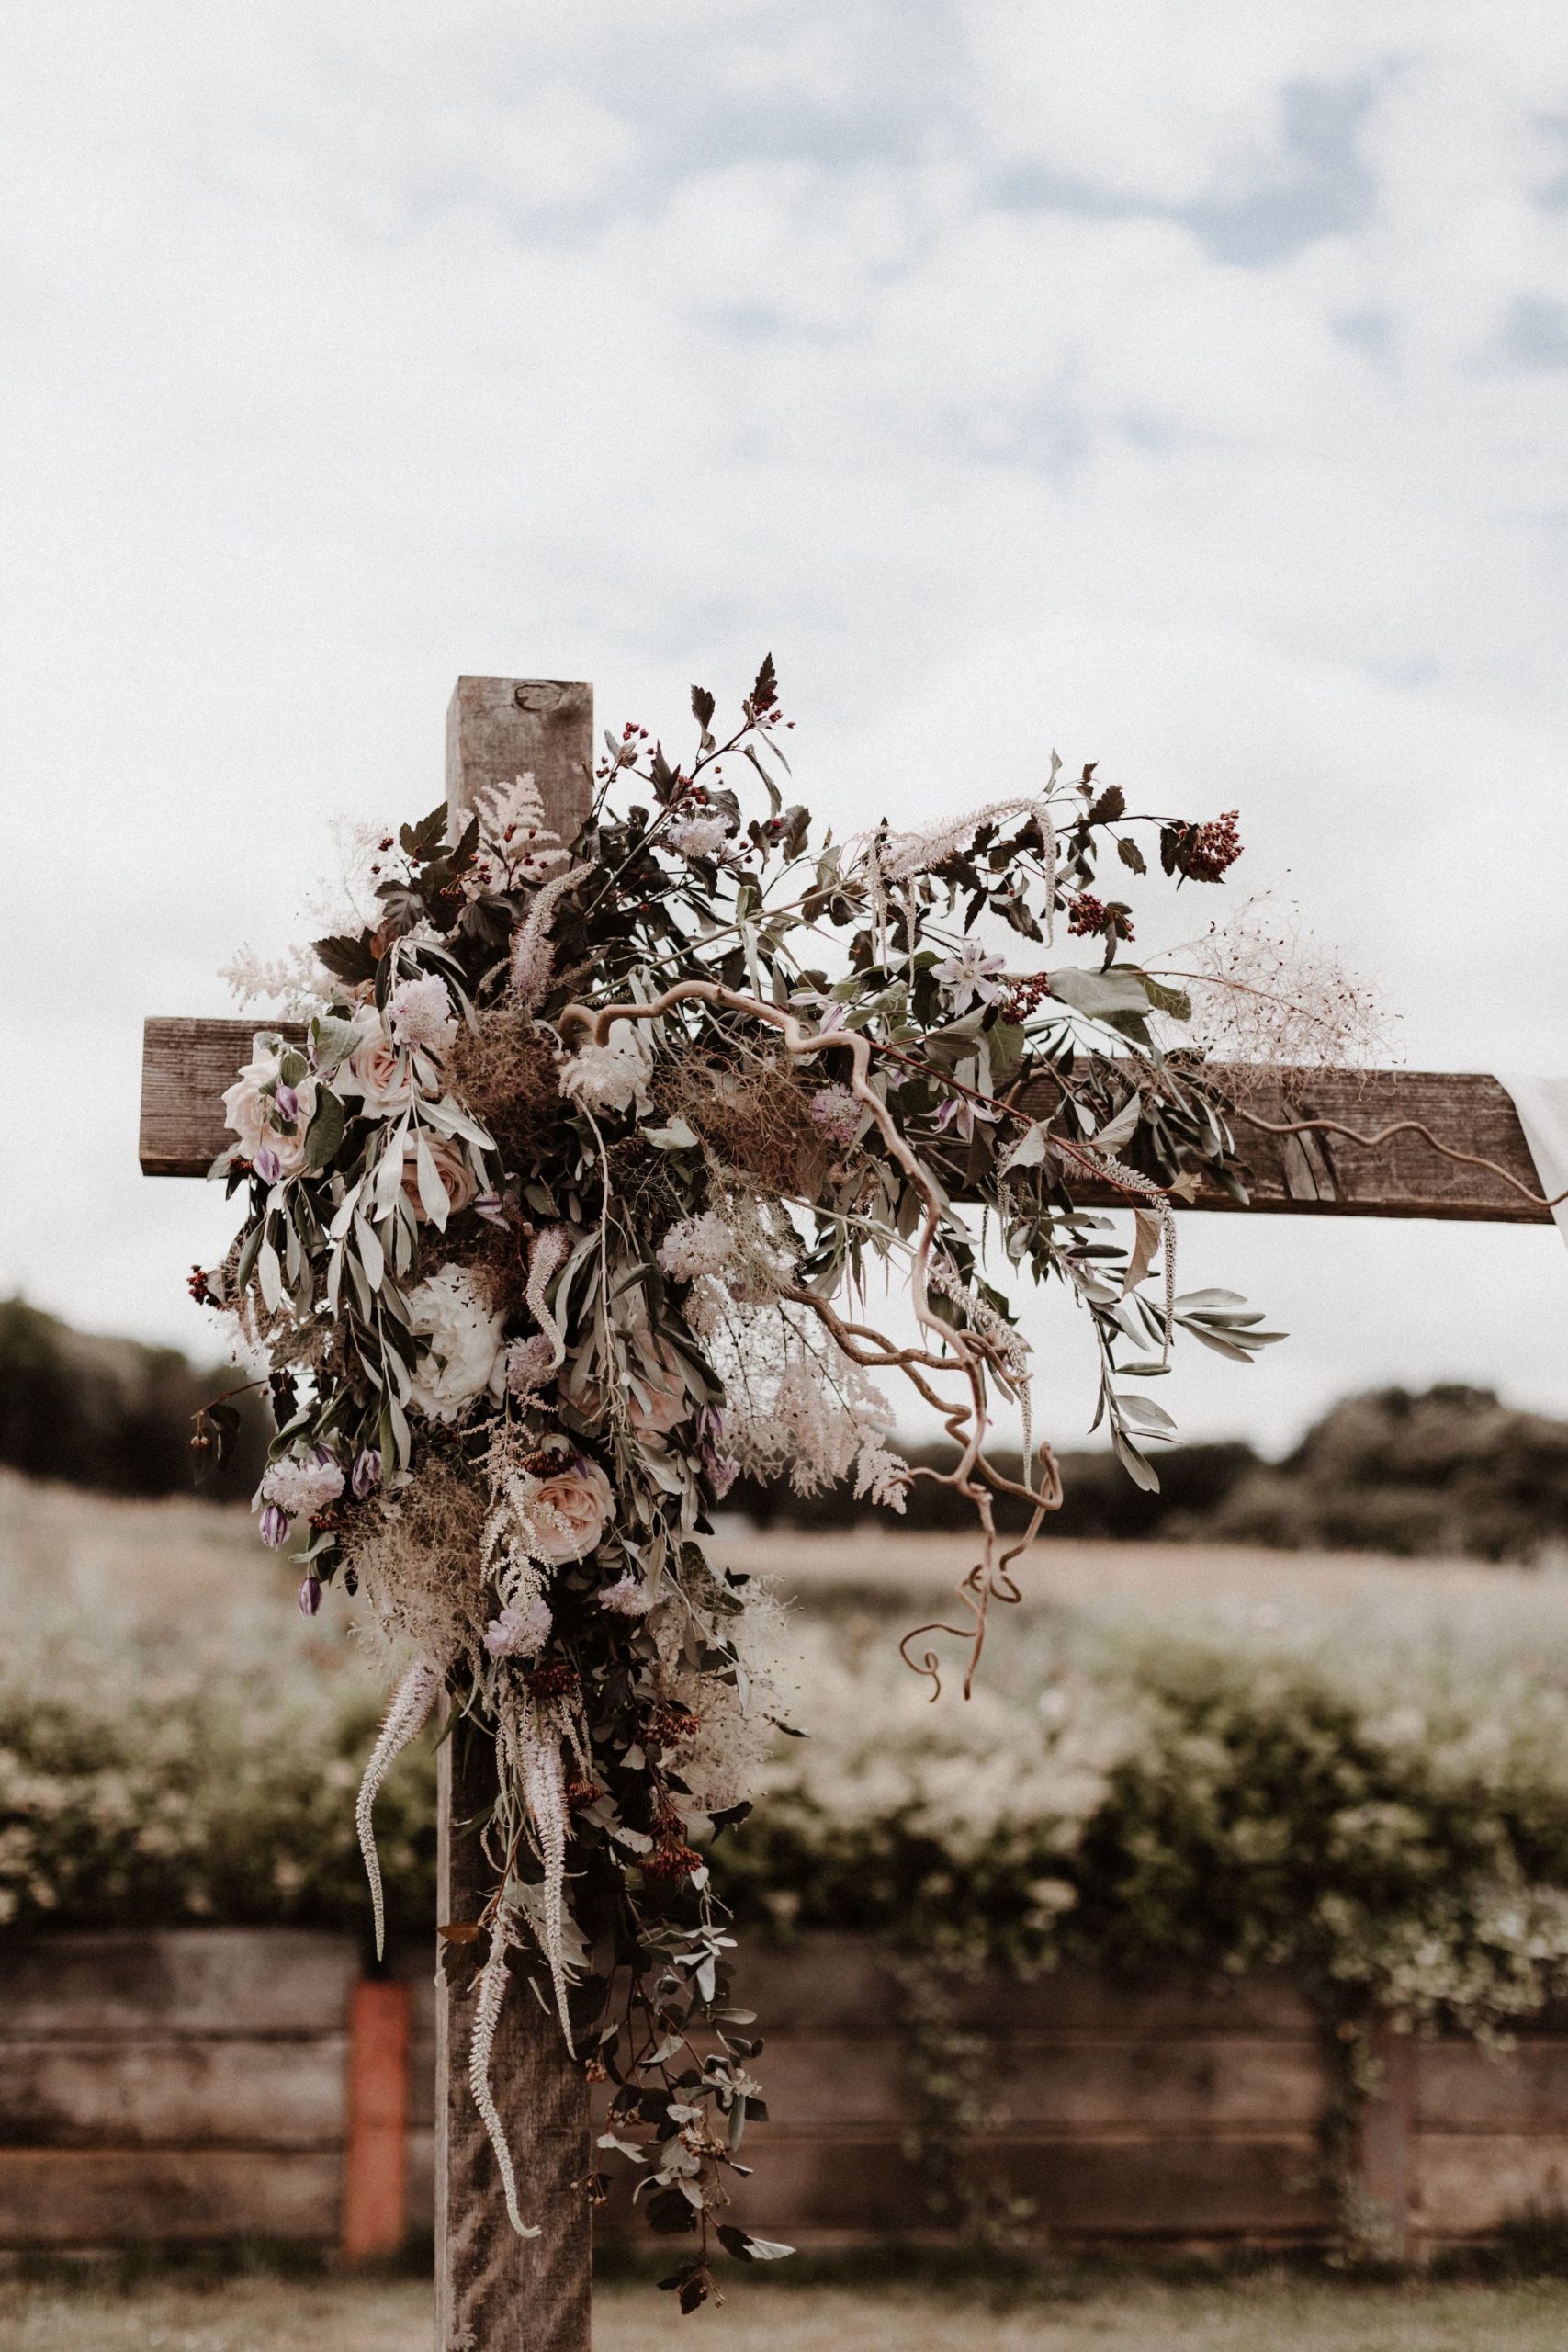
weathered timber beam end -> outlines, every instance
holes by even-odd
[[[1250,1213],[1547,1223],[1550,1213],[1489,1170],[1448,1159],[1419,1133],[1403,1131],[1373,1149],[1337,1133],[1278,1136],[1237,1115],[1234,1130],[1252,1176]],[[1236,1099],[1250,1116],[1277,1125],[1321,1118],[1367,1137],[1406,1121],[1427,1128],[1449,1148],[1494,1162],[1533,1195],[1541,1189],[1511,1098],[1495,1080],[1482,1074],[1325,1069],[1297,1074],[1288,1098],[1275,1072],[1239,1069],[1233,1074]],[[145,1023],[140,1165],[149,1176],[202,1175],[231,1140],[223,1127],[220,1098],[250,1050],[254,1021],[152,1019]],[[1085,1184],[1074,1190],[1090,1206],[1116,1205],[1126,1197],[1111,1187]],[[1197,1209],[1235,1212],[1238,1204],[1218,1190],[1206,1190],[1192,1204]]]

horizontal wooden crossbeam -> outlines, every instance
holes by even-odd
[[[1250,1212],[1529,1223],[1549,1223],[1533,1162],[1511,1099],[1498,1081],[1483,1074],[1326,1069],[1296,1074],[1288,1100],[1277,1072],[1239,1068],[1228,1075],[1238,1110],[1235,1133],[1250,1171]],[[221,1095],[249,1055],[255,1024],[245,1021],[152,1018],[144,1026],[140,1166],[150,1176],[200,1176],[231,1141],[222,1124]],[[1074,1194],[1097,1206],[1125,1203],[1123,1193],[1085,1183]],[[1234,1213],[1239,1205],[1218,1190],[1205,1190],[1192,1206]],[[1324,1121],[1329,1131],[1281,1135],[1269,1128]]]

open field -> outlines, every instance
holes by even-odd
[[[1454,2286],[1359,2287],[1264,2278],[1219,2285],[1121,2284],[1012,2301],[976,2293],[835,2288],[737,2287],[722,2309],[685,2321],[647,2285],[618,2285],[599,2293],[594,2333],[597,2352],[630,2352],[677,2342],[698,2352],[1556,2352],[1568,2335],[1568,2286],[1557,2283],[1493,2289]],[[123,2296],[71,2289],[0,2284],[0,2352],[427,2352],[431,2339],[430,2290],[422,2283],[292,2282],[245,2278],[206,2289],[157,2283]]]

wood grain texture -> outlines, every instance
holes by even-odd
[[[83,2150],[0,2149],[0,2245],[55,2247],[213,2241],[243,2236],[331,2244],[337,2240],[341,2152],[335,2148],[318,2151],[252,2150],[199,2145],[183,2149]]]
[[[494,2154],[467,2083],[473,1964],[445,1965],[437,1992],[436,2083],[436,2343],[439,2352],[588,2352],[591,2324],[592,2214],[582,2185],[590,2169],[589,2093],[581,2069],[568,2056],[558,2026],[521,1980],[512,1985],[495,2040],[490,2081],[507,2132],[523,2218],[541,2229],[537,2238],[518,2238],[507,2218]],[[490,1894],[493,1877],[470,1825],[487,1815],[495,1797],[494,1754],[484,1738],[467,1738],[460,1724],[440,1750],[438,1904],[443,1921],[473,1921]]]
[[[43,2147],[186,2146],[220,2140],[276,2149],[336,2147],[344,2141],[345,2038],[341,2032],[296,2040],[130,2038],[112,2041],[70,2035],[0,2044],[0,2145]]]
[[[1236,1117],[1234,1131],[1248,1170],[1250,1198],[1247,1211],[1217,1189],[1201,1193],[1193,1207],[1226,1213],[1358,1216],[1547,1224],[1551,1215],[1493,1173],[1448,1159],[1417,1134],[1403,1133],[1373,1151],[1337,1136],[1276,1137]],[[1247,1112],[1277,1124],[1318,1116],[1366,1136],[1406,1119],[1427,1127],[1448,1147],[1495,1161],[1532,1193],[1540,1188],[1511,1098],[1496,1080],[1476,1073],[1323,1071],[1308,1077],[1289,1103],[1274,1073],[1237,1070],[1229,1079]],[[203,1175],[232,1139],[223,1127],[220,1097],[249,1054],[256,1023],[150,1017],[144,1027],[141,1153],[142,1171],[153,1175]],[[1091,1207],[1125,1205],[1127,1196],[1105,1183],[1074,1182],[1074,1195]]]
[[[7,2042],[65,2036],[74,2039],[278,2037],[290,2040],[344,2031],[351,1987],[358,1975],[358,1954],[353,1938],[316,1930],[196,1928],[8,1938],[0,1967],[0,2055]]]

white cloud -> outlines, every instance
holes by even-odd
[[[606,709],[678,716],[691,675],[734,690],[772,641],[796,715],[803,786],[846,818],[987,787],[1053,739],[1183,806],[1241,807],[1252,863],[1385,979],[1415,1059],[1562,1063],[1563,530],[1557,310],[1568,298],[1568,214],[1548,199],[1568,160],[1568,32],[1556,6],[1150,5],[1027,10],[974,0],[555,6],[284,6],[247,13],[31,5],[15,13],[0,119],[6,695],[0,752],[17,807],[6,1031],[32,1115],[0,1145],[0,1272],[85,1321],[191,1336],[180,1269],[215,1238],[222,1206],[133,1176],[134,1028],[142,1010],[221,1009],[211,971],[237,939],[281,937],[340,807],[376,816],[434,798],[445,698],[458,670],[594,675]],[[1284,1426],[1313,1396],[1395,1360],[1523,1381],[1568,1406],[1541,1236],[1303,1235],[1219,1226],[1212,1241],[1298,1278],[1307,1336],[1213,1409]],[[1324,1348],[1310,1334],[1339,1266],[1390,1270],[1387,1327],[1337,1313]]]

